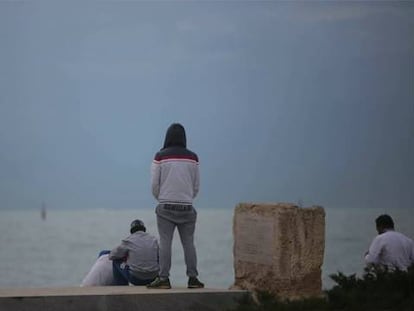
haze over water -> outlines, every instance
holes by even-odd
[[[123,237],[128,236],[128,227],[131,220],[137,218],[143,219],[147,225],[148,231],[157,236],[154,209],[103,210],[95,209],[85,209],[83,210],[55,210],[49,212],[46,221],[41,220],[40,211],[14,211],[10,210],[1,212],[0,225],[0,287],[39,287],[62,286],[78,286],[94,262],[99,251],[115,247]],[[349,274],[362,272],[364,266],[363,255],[376,233],[374,222],[374,218],[385,211],[378,209],[340,209],[328,208],[326,219],[326,245],[322,279],[324,288],[329,288],[333,283],[328,276],[339,271]],[[233,284],[234,279],[233,262],[232,209],[211,209],[198,209],[198,222],[196,230],[196,244],[200,277],[209,287],[226,288]],[[185,286],[186,280],[183,252],[177,235],[174,239],[172,261],[171,280],[174,286]],[[395,209],[393,215],[398,230],[414,238],[411,209]]]

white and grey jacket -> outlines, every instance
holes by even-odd
[[[192,205],[194,199],[198,193],[200,183],[198,155],[184,147],[178,146],[172,146],[163,149],[156,154],[151,166],[151,179],[152,193],[159,203],[164,204],[171,204]]]

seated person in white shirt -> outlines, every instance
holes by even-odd
[[[408,267],[414,264],[414,241],[401,233],[395,231],[393,219],[388,215],[380,215],[375,221],[378,234],[373,240],[365,256],[365,260],[368,265],[376,265],[385,267],[391,270],[398,269],[402,271],[406,271]]]

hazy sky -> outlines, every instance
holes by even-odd
[[[255,2],[251,1],[175,2],[68,1],[64,2],[0,1],[0,208],[39,208],[43,200],[51,208],[96,208],[152,207],[156,203],[150,192],[150,164],[154,154],[162,145],[166,128],[173,122],[181,122],[186,128],[189,148],[199,154],[201,174],[201,192],[195,204],[198,208],[216,207],[233,208],[239,201],[296,202],[301,199],[305,206],[316,204],[327,207],[404,206],[414,208],[414,2]]]

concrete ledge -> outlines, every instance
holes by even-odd
[[[237,301],[250,292],[241,290],[199,289],[173,288],[169,290],[155,289],[150,289],[140,286],[107,286],[105,287],[76,287],[54,288],[0,288],[0,311],[49,311],[53,310],[66,311],[110,311],[114,310],[131,311],[165,311],[198,310],[202,311],[221,310],[226,310],[237,306]]]

